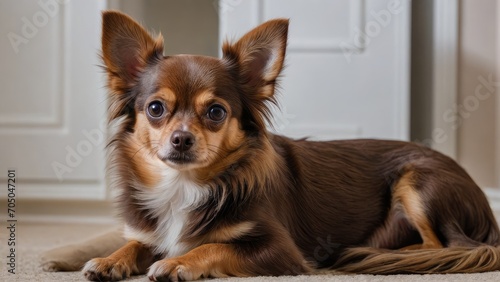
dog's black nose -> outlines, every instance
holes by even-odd
[[[194,135],[192,133],[185,131],[178,130],[174,131],[171,137],[171,143],[174,149],[175,149],[180,152],[183,152],[188,150],[193,146],[195,139]]]

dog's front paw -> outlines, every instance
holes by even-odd
[[[127,278],[131,276],[132,271],[131,267],[124,262],[119,260],[117,261],[113,259],[105,258],[96,258],[87,262],[84,267],[82,271],[84,275],[88,280],[93,281],[117,281],[122,280]]]
[[[165,259],[156,262],[151,266],[147,274],[151,282],[152,281],[186,281],[197,280],[204,277],[203,272],[200,268],[188,263],[178,259]]]

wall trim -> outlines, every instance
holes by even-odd
[[[493,212],[499,214],[500,212],[500,188],[484,188],[483,190],[487,197]],[[499,220],[500,220],[500,218],[496,219]]]
[[[441,129],[445,131],[448,139],[444,142],[439,143],[433,140],[433,148],[451,157],[456,159],[457,155],[457,131],[453,127],[453,122],[446,122],[443,116],[448,111],[457,103],[457,73],[458,69],[459,7],[458,0],[442,0],[438,1],[434,1],[434,6],[433,19],[434,23],[433,30],[433,95],[433,119],[432,130]]]
[[[497,183],[496,185],[500,187],[500,130],[497,124],[496,131],[496,169],[495,169],[497,176]],[[497,48],[500,47],[500,4],[497,3],[497,29],[496,28],[497,34]],[[497,51],[496,60],[497,58],[496,71],[496,81],[500,81],[500,52]],[[497,93],[496,98],[496,119],[498,123],[500,115],[500,97]]]
[[[116,216],[111,202],[107,201],[85,201],[57,200],[33,200],[19,199],[16,203],[16,219],[19,224],[37,224],[41,223],[60,224],[92,224],[115,225],[119,224],[120,220]],[[4,222],[7,220],[7,212],[0,214],[0,220]]]
[[[395,129],[395,134],[398,139],[410,141],[411,132],[411,123],[410,119],[411,113],[411,48],[411,12],[412,4],[410,0],[402,2],[405,12],[394,18],[395,32],[395,36],[397,41],[396,52],[397,53],[396,58],[396,74],[397,78],[395,83],[395,87],[400,94],[396,96],[395,101],[396,105],[395,107],[396,111],[393,125]]]

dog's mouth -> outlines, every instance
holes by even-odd
[[[189,152],[171,152],[166,156],[162,157],[160,155],[160,159],[165,162],[169,162],[178,165],[182,165],[194,163],[196,160],[196,158],[194,154]]]

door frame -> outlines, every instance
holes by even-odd
[[[497,180],[497,186],[496,188],[500,190],[500,144],[499,146],[500,140],[500,130],[498,125],[497,124],[496,137],[496,170],[498,179]],[[497,16],[497,40],[496,45],[497,43],[497,49],[500,45],[500,27],[500,4],[497,4],[497,12],[496,10]],[[496,76],[496,81],[500,81],[500,53],[497,53]],[[496,106],[497,123],[498,121],[500,117],[500,99],[497,93]]]
[[[459,16],[459,5],[458,0],[442,0],[433,2],[433,29],[432,40],[433,44],[432,48],[433,60],[433,86],[432,91],[433,113],[432,126],[433,134],[437,128],[447,133],[447,141],[441,143],[433,141],[433,148],[438,150],[455,159],[457,156],[457,130],[453,127],[453,123],[445,121],[444,115],[456,105],[458,96],[457,89],[458,62]]]

